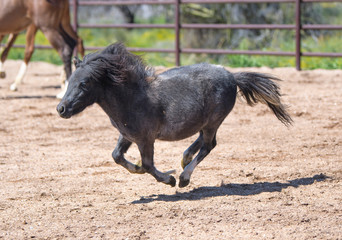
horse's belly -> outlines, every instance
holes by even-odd
[[[161,131],[159,132],[158,139],[162,140],[171,141],[175,141],[184,139],[190,137],[195,134],[199,132],[202,128],[204,124],[197,122],[199,123],[190,123],[192,124],[186,123],[173,123],[165,126],[161,128]]]
[[[3,34],[17,33],[27,28],[31,23],[31,19],[26,16],[26,9],[13,6],[9,4],[7,4],[7,8],[5,4],[5,6],[0,8],[0,33]]]

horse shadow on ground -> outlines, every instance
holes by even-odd
[[[259,182],[251,184],[239,184],[233,183],[227,184],[223,184],[220,186],[208,186],[196,188],[188,192],[178,192],[175,194],[170,195],[162,194],[155,195],[155,194],[146,197],[142,197],[138,200],[133,201],[132,204],[138,204],[147,203],[157,201],[171,202],[184,201],[189,200],[187,201],[199,200],[212,197],[228,196],[232,196],[236,195],[241,196],[245,196],[256,195],[265,192],[280,192],[284,189],[291,187],[296,188],[300,186],[310,185],[316,182],[326,181],[325,180],[331,177],[329,177],[321,173],[312,177],[294,179],[289,181],[285,183],[275,182]]]

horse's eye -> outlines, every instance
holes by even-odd
[[[83,82],[81,82],[79,86],[81,89],[86,91],[87,89],[87,84]]]

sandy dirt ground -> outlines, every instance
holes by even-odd
[[[88,108],[79,115],[67,120],[60,118],[55,109],[59,101],[54,97],[59,91],[59,77],[62,67],[43,63],[31,63],[24,83],[17,92],[10,92],[9,87],[21,63],[17,61],[7,61],[5,65],[8,77],[0,81],[0,239],[183,239],[342,239],[342,70],[319,70],[298,72],[292,68],[272,69],[267,68],[251,69],[231,69],[231,71],[255,71],[274,74],[284,80],[281,84],[284,102],[290,106],[289,111],[294,120],[294,126],[287,128],[279,122],[266,106],[260,104],[252,108],[239,98],[234,109],[221,126],[217,135],[218,145],[193,173],[190,185],[185,188],[172,187],[157,182],[149,175],[133,175],[114,163],[111,156],[119,134],[111,125],[108,118],[97,104]],[[196,136],[177,142],[167,142],[157,141],[155,145],[155,160],[157,168],[163,171],[176,169],[175,176],[177,180],[181,172],[180,162],[183,151],[195,140]],[[134,162],[140,158],[137,148],[134,144],[125,156]]]

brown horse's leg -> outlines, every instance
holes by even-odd
[[[5,71],[3,69],[3,63],[4,62],[0,61],[0,78],[5,78],[6,76]],[[4,37],[4,35],[0,35],[0,43],[1,45],[1,42]],[[2,46],[0,45],[0,52],[2,50]]]
[[[185,167],[183,172],[181,173],[180,178],[179,187],[184,187],[188,185],[189,184],[191,175],[196,167],[210,152],[216,145],[216,134],[217,128],[208,129],[204,130],[203,131],[203,144],[201,147],[199,152],[195,158]]]
[[[76,48],[77,46],[77,51],[83,58],[85,54],[84,44],[83,46],[83,40],[79,37],[70,24],[70,18],[68,10],[66,15],[62,20],[62,27],[66,34],[67,34],[77,43]],[[66,91],[67,86],[67,82],[65,82],[65,72],[62,72],[60,77],[62,85],[62,89],[65,89]],[[56,97],[61,98],[64,93],[62,92]]]
[[[5,76],[6,76],[4,71],[3,68],[3,63],[4,62],[0,61],[0,78],[5,78]],[[1,43],[5,35],[1,35],[0,33],[0,52],[2,49],[2,45]]]
[[[83,58],[85,54],[85,49],[84,47],[82,38],[79,37],[77,41],[77,50],[81,55]]]
[[[31,24],[28,28],[26,34],[26,40],[24,57],[24,61],[21,66],[19,71],[14,82],[10,87],[10,88],[12,91],[16,91],[17,90],[17,86],[21,83],[25,75],[27,68],[29,62],[31,58],[34,51],[34,45],[35,35],[38,29],[37,28],[34,24]]]
[[[76,44],[76,41],[69,37],[68,41],[64,38],[61,32],[62,31],[57,29],[45,28],[47,29],[42,29],[42,31],[51,44],[56,50],[59,54],[64,64],[64,71],[65,69],[67,79],[70,77],[71,73],[71,62],[72,52]]]
[[[77,42],[77,49],[78,53],[80,53],[82,57],[84,56],[85,52],[83,44],[83,40],[78,36],[76,32],[71,25],[70,20],[69,4],[67,1],[67,5],[68,5],[64,10],[63,16],[61,20],[62,26],[62,27],[67,34]]]
[[[0,78],[5,78],[5,74],[3,68],[3,63],[4,62],[0,61]],[[0,34],[0,51],[2,51],[2,43],[1,43],[4,37],[5,36]]]
[[[79,37],[76,32],[75,32],[70,24],[70,22],[63,21],[62,24],[63,28],[67,34],[73,38],[77,43],[77,45],[76,45],[78,53],[83,57],[85,53],[85,51],[82,38]]]
[[[5,71],[3,69],[3,65],[7,58],[9,51],[16,39],[18,35],[19,34],[13,34],[13,33],[9,35],[6,45],[1,55],[0,70],[0,78],[5,78],[6,76]],[[0,43],[4,36],[3,34],[1,37],[0,35]]]
[[[46,37],[50,42],[52,46],[56,49],[60,56],[64,64],[64,70],[66,74],[66,79],[68,79],[71,75],[72,70],[71,67],[71,59],[73,51],[74,48],[76,44],[76,40],[72,39],[71,37],[67,35],[63,29],[62,29],[43,28],[42,31]],[[57,96],[57,98],[62,98],[65,93],[66,89],[66,87],[63,88],[63,82],[62,84],[62,91]]]

